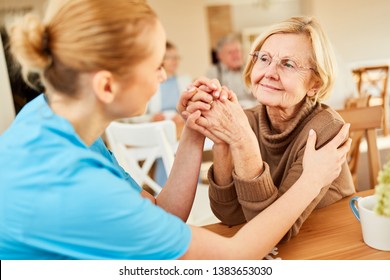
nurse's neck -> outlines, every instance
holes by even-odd
[[[94,95],[92,94],[85,94],[81,96],[74,97],[70,97],[65,94],[56,92],[47,94],[49,105],[54,113],[64,118],[69,121],[78,135],[84,143],[88,146],[92,145],[104,132],[106,127],[110,124],[110,120],[105,119],[104,115]]]

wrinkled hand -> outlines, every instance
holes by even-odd
[[[188,105],[188,103],[199,90],[199,89],[202,86],[213,94],[202,95],[204,99],[202,101],[207,104],[211,102],[212,99],[213,101],[213,96],[218,95],[219,97],[221,89],[222,88],[218,80],[214,79],[213,80],[206,78],[201,77],[194,82],[193,82],[186,91],[181,94],[179,101],[176,108],[178,113],[182,115],[182,114],[186,109]],[[188,115],[187,116],[183,116],[185,119]]]
[[[203,135],[209,137],[215,143],[224,143],[221,140],[204,128],[200,127],[197,123],[200,117],[204,117],[204,113],[211,110],[213,102],[224,102],[227,100],[238,102],[235,94],[225,86],[221,86],[217,79],[210,79],[202,77],[192,83],[191,87],[181,95],[179,102],[177,106],[177,110],[186,121],[186,126],[194,130],[199,132]]]
[[[225,87],[222,87],[217,79],[210,79],[202,77],[192,83],[187,91],[183,92],[181,96],[177,105],[177,109],[178,113],[182,115],[184,119],[187,119],[188,115],[198,110],[208,110],[212,107],[208,106],[215,100],[219,100],[224,101],[229,99],[230,100],[236,98],[235,94],[231,91]]]
[[[201,114],[195,122],[191,122],[191,128],[201,133],[212,140],[215,143],[219,143],[224,142],[232,146],[245,142],[245,138],[251,130],[246,116],[242,108],[235,97],[231,100],[222,101],[218,100],[214,100],[210,110],[201,111]]]
[[[213,97],[208,88],[201,86],[193,96],[190,101],[188,101],[186,109],[185,114],[189,113],[190,114],[196,111],[197,110],[203,111],[207,111],[211,109],[211,104],[215,101],[225,102],[227,100],[236,101],[237,99],[236,95],[230,90],[225,86],[222,86],[220,93],[218,98]]]
[[[344,124],[344,125],[339,132],[328,144],[317,150],[315,150],[316,139],[317,139],[315,132],[311,129],[307,142],[303,160],[303,172],[307,175],[312,177],[311,180],[318,183],[323,187],[332,183],[340,174],[342,167],[346,160],[346,157],[351,145],[352,140],[348,138],[349,128],[350,124]]]

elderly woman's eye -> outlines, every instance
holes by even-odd
[[[294,61],[290,60],[282,60],[281,65],[282,63],[283,67],[292,69],[296,69],[297,67],[296,63]]]
[[[267,63],[271,61],[269,60],[271,60],[269,56],[265,55],[261,55],[260,58],[260,60],[263,62],[267,62]]]

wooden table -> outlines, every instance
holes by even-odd
[[[313,212],[301,227],[299,234],[286,243],[276,244],[279,254],[275,256],[288,260],[307,260],[311,259],[320,260],[363,259],[390,260],[390,252],[380,251],[367,246],[363,241],[360,224],[354,216],[349,206],[351,196],[343,199],[327,207],[313,211]],[[230,227],[219,223],[204,227],[214,232],[227,237],[233,236],[243,225]],[[373,194],[373,190],[369,190],[354,194],[360,196],[367,196]]]

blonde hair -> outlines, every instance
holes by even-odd
[[[130,0],[66,0],[55,11],[48,9],[44,23],[34,16],[28,14],[19,22],[13,25],[9,29],[11,52],[21,65],[23,75],[25,79],[30,72],[37,72],[41,77],[45,86],[50,85],[55,90],[69,94],[78,90],[78,77],[80,73],[102,70],[107,70],[118,76],[122,76],[131,72],[131,66],[137,64],[151,53],[153,43],[148,35],[156,23],[157,17],[155,13],[144,1]]]
[[[317,92],[312,98],[314,100],[318,100],[320,101],[327,98],[331,91],[334,83],[336,63],[332,47],[330,42],[319,23],[314,17],[293,17],[292,18],[272,26],[258,36],[252,45],[251,53],[260,50],[267,38],[274,34],[288,33],[289,34],[306,34],[311,41],[312,49],[312,62],[316,71],[316,73],[322,83]],[[244,80],[247,86],[251,85],[250,76],[253,67],[253,63],[250,56],[247,62],[243,74]]]

